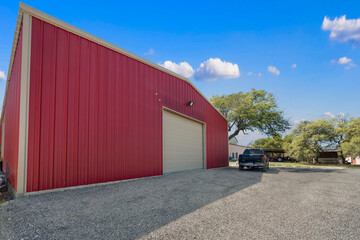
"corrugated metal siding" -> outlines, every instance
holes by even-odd
[[[19,37],[17,45],[12,69],[6,97],[5,102],[5,123],[4,156],[4,170],[8,166],[10,169],[10,174],[9,181],[16,191],[17,187],[17,177],[18,163],[19,141],[19,125],[20,103],[20,96],[21,74],[22,47],[22,28],[19,33]]]
[[[27,191],[33,191],[102,182],[158,175],[162,174],[162,106],[166,107],[207,123],[207,168],[227,166],[227,123],[196,90],[188,83],[145,64],[37,19],[33,16],[32,31],[29,126]],[[185,105],[190,99],[196,104],[192,108]]]

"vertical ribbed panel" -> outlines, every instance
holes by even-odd
[[[27,191],[34,191],[102,182],[158,175],[162,174],[162,108],[166,107],[206,123],[206,144],[207,168],[222,167],[227,165],[227,122],[189,83],[126,56],[56,27],[33,17],[32,32],[29,127]],[[195,103],[193,107],[186,106],[190,100]]]
[[[10,174],[9,181],[16,191],[17,189],[17,180],[18,164],[19,142],[19,127],[20,105],[20,97],[21,75],[22,49],[22,27],[20,31],[17,45],[11,73],[11,75],[7,91],[4,108],[5,108],[5,132],[4,147],[4,159],[3,166],[6,171],[9,171],[8,166],[10,169]]]

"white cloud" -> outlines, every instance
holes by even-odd
[[[263,75],[260,73],[248,72],[247,75],[250,76],[260,77]]]
[[[155,50],[152,48],[151,48],[144,54],[147,55],[155,55]]]
[[[330,35],[330,39],[339,40],[337,41],[344,42],[354,42],[355,44],[359,44],[360,42],[360,18],[356,19],[346,19],[346,15],[344,15],[340,17],[335,17],[334,21],[329,19],[331,18],[325,17],[322,24],[322,29],[325,31],[331,31]]]
[[[346,65],[348,66],[343,67],[348,70],[349,69],[354,67],[358,67],[357,66],[354,62],[353,64],[353,60],[345,56],[340,58],[338,59],[340,60],[331,60],[332,65],[333,64]]]
[[[358,66],[354,63],[349,63],[349,65],[347,66],[352,67],[356,67]]]
[[[349,63],[348,66],[345,67],[345,69],[348,69],[353,68],[358,66],[354,63]]]
[[[346,115],[342,112],[340,112],[336,115],[330,112],[325,112],[321,115],[324,117],[329,118],[333,118],[337,117],[344,118]]]
[[[176,73],[185,77],[187,78],[192,77],[195,71],[194,70],[189,63],[185,62],[181,62],[178,64],[175,63],[170,61],[166,61],[162,64],[158,64],[161,66]]]
[[[324,112],[323,115],[325,117],[333,118],[336,116],[330,112]]]
[[[297,63],[296,65],[295,63],[291,65],[291,68],[296,68],[297,67]]]
[[[0,71],[0,80],[2,81],[6,81],[7,79],[4,71]]]
[[[268,66],[268,71],[272,73],[272,74],[279,75],[280,75],[280,71],[274,66]]]
[[[298,125],[302,122],[306,121],[308,120],[304,118],[300,120],[294,120],[293,123],[296,127]]]
[[[149,51],[144,54],[147,55],[152,55],[150,56],[155,55],[155,50],[152,48],[151,48],[148,50]]]
[[[346,56],[339,58],[338,63],[339,64],[347,64],[353,61],[351,60],[353,59],[348,58]]]
[[[230,62],[222,61],[221,59],[217,58],[211,58],[201,63],[195,74],[195,78],[199,80],[208,81],[215,81],[221,79],[227,79],[236,78],[240,77],[240,72],[237,64],[234,64]]]

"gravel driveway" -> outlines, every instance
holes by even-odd
[[[0,239],[132,239],[136,238],[151,239],[242,239],[359,239],[360,233],[360,170],[346,169],[305,169],[273,168],[267,173],[251,170],[239,171],[235,168],[229,168],[195,171],[170,174],[158,177],[126,181],[108,185],[29,196],[16,199],[0,206]]]

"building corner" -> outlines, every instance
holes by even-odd
[[[29,96],[30,74],[31,45],[31,26],[32,18],[28,13],[23,13],[23,21],[22,26],[23,30],[22,41],[23,45],[22,48],[21,71],[20,101],[19,128],[19,141],[18,164],[17,195],[21,195],[26,193],[27,162],[28,150],[28,129],[29,107]]]

